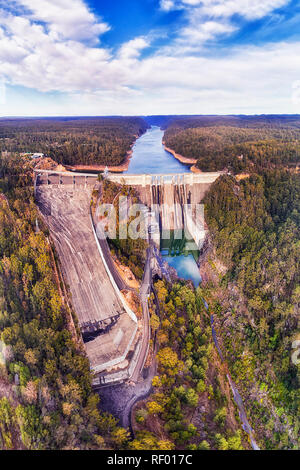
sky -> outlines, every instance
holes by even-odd
[[[0,116],[66,116],[182,114],[300,114],[300,0],[64,0],[0,0]]]

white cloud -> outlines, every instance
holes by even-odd
[[[29,86],[40,78],[42,89],[69,90],[70,100],[66,96],[61,108],[51,103],[50,109],[57,110],[52,114],[121,114],[184,113],[245,113],[254,112],[258,113],[299,112],[292,103],[292,83],[300,79],[300,64],[298,60],[300,53],[300,43],[281,43],[260,48],[252,47],[235,50],[230,56],[221,58],[203,57],[184,57],[168,56],[159,54],[146,59],[124,60],[119,57],[107,59],[87,57],[83,65],[75,58],[81,51],[74,51],[74,55],[69,59],[67,73],[63,73],[64,58],[52,68],[33,57],[27,57],[26,66],[33,72],[30,84],[30,73],[24,73],[24,67],[10,64],[11,76],[16,77],[19,84]],[[16,114],[8,101],[7,111],[1,114]],[[42,114],[47,114],[45,107]],[[19,109],[18,114],[25,114]]]
[[[227,17],[238,14],[248,19],[258,19],[263,17],[275,10],[289,3],[290,0],[219,0],[205,0],[202,2],[198,2],[195,0],[193,4],[198,3],[203,5],[202,12],[212,16]],[[185,3],[189,3],[194,0],[184,0]]]
[[[185,4],[196,5],[187,15],[188,24],[179,31],[173,47],[165,48],[146,58],[141,58],[141,52],[150,45],[149,38],[139,37],[124,43],[116,54],[100,46],[94,47],[85,40],[96,40],[100,27],[88,37],[78,25],[90,24],[96,26],[102,24],[85,6],[81,0],[77,0],[83,8],[81,19],[68,13],[66,0],[52,0],[53,9],[41,24],[43,12],[39,10],[38,3],[44,3],[45,9],[49,1],[22,0],[22,5],[32,9],[22,16],[0,10],[0,73],[11,85],[19,85],[44,92],[64,92],[64,99],[54,102],[52,95],[47,102],[47,94],[29,105],[25,98],[12,98],[8,87],[7,104],[1,107],[1,115],[24,114],[109,114],[196,113],[297,112],[292,103],[292,83],[300,79],[300,42],[282,43],[257,47],[233,48],[226,56],[215,58],[193,53],[198,47],[202,47],[206,41],[232,32],[235,27],[224,13],[222,18],[203,17],[196,0],[185,0]],[[202,1],[201,5],[216,4],[222,2]],[[56,18],[60,11],[65,13],[62,21]],[[270,5],[271,1],[266,0],[264,4]]]
[[[119,53],[119,57],[122,59],[135,59],[139,57],[142,50],[148,47],[149,46],[149,42],[144,38],[143,37],[139,37],[129,41],[128,42],[123,44],[121,48]]]
[[[223,23],[214,21],[198,22],[195,17],[190,21],[189,25],[181,30],[179,37],[176,42],[177,44],[179,43],[184,48],[180,50],[181,53],[188,50],[188,48],[194,49],[195,46],[200,47],[207,41],[213,39],[219,35],[222,35],[232,33],[236,28],[232,25],[228,23]]]
[[[278,8],[283,6],[290,2],[290,0],[192,0],[161,0],[160,5],[161,9],[165,11],[176,10],[183,10],[183,18],[185,19],[186,25],[178,32],[178,36],[173,43],[173,49],[170,45],[165,49],[168,53],[172,51],[173,54],[185,54],[202,49],[204,43],[218,38],[223,35],[230,34],[238,29],[238,24],[234,19],[234,15],[237,14],[248,20],[252,20],[261,18],[269,14]]]
[[[288,4],[291,0],[161,0],[161,8],[168,11],[174,9],[181,9],[195,7],[199,8],[203,15],[207,15],[213,17],[229,17],[235,14],[238,14],[248,19],[255,19],[262,18],[276,9]]]
[[[176,8],[176,2],[173,0],[161,0],[160,3],[160,8],[164,11],[168,11],[172,10]]]
[[[47,27],[28,18],[14,15],[1,10],[0,15],[1,34],[0,49],[0,75],[4,76],[12,83],[29,87],[44,91],[57,90],[61,91],[88,90],[95,88],[95,83],[97,88],[113,86],[106,66],[110,58],[110,52],[100,47],[90,47],[77,40],[64,38],[53,32],[55,28],[48,31]]]
[[[24,14],[28,17],[33,20],[41,21],[47,24],[50,33],[55,39],[64,38],[75,40],[91,40],[97,43],[99,35],[106,32],[110,29],[109,25],[101,21],[90,11],[82,0],[56,0],[15,0],[18,4],[26,8]]]

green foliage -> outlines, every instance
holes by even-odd
[[[215,422],[223,426],[225,425],[225,423],[227,415],[227,411],[226,407],[222,407],[222,408],[217,409],[214,419]]]
[[[300,180],[298,176],[285,171],[267,171],[258,176],[254,175],[239,183],[232,177],[224,176],[215,183],[205,198],[206,218],[218,257],[227,267],[227,272],[218,286],[236,295],[227,294],[231,299],[232,312],[226,313],[226,324],[222,314],[218,316],[219,330],[222,335],[229,362],[236,381],[245,393],[260,380],[262,384],[261,391],[273,401],[273,409],[277,409],[276,414],[284,420],[290,419],[290,429],[298,429],[300,398],[299,390],[300,380],[299,369],[291,361],[291,347],[294,339],[299,337],[299,300],[298,295],[300,280],[299,258],[300,236]],[[259,426],[263,418],[267,423],[274,413],[270,413],[270,406],[265,406],[267,402],[261,397],[259,407],[252,408],[251,417]],[[242,304],[244,310],[243,315],[239,312]],[[278,447],[274,437],[272,446]]]
[[[263,171],[268,168],[295,166],[299,163],[300,145],[300,119],[273,117],[261,118],[248,116],[242,117],[233,116],[231,117],[208,117],[178,118],[173,121],[166,131],[164,138],[167,146],[183,156],[197,159],[197,167],[203,171],[215,171],[227,168],[236,173],[248,171]]]
[[[5,397],[0,399],[0,449],[13,449],[13,431],[15,424],[15,417],[14,410],[9,400]]]
[[[215,435],[215,439],[218,450],[243,450],[243,448],[241,440],[241,432],[237,431],[234,435],[226,439],[225,437],[220,434],[219,433]]]
[[[159,363],[162,370],[167,372],[170,375],[174,375],[178,374],[179,369],[181,365],[178,359],[177,353],[170,348],[171,347],[167,347],[162,349],[158,352],[157,357]]]
[[[8,400],[0,397],[0,448],[55,449],[93,449],[125,444],[127,438],[117,426],[116,420],[108,415],[101,414],[98,409],[98,397],[92,393],[90,368],[88,360],[78,342],[72,335],[68,324],[66,307],[61,301],[53,273],[50,246],[43,231],[35,232],[35,221],[39,216],[33,201],[32,187],[27,184],[31,181],[31,166],[15,158],[0,157],[0,186],[6,197],[0,195],[0,337],[9,352],[6,358],[6,365],[0,368],[0,381],[5,380],[12,399]]]
[[[202,299],[203,293],[201,289],[195,290],[184,283],[177,283],[170,285],[160,280],[155,283],[155,288],[157,295],[161,320],[161,327],[157,334],[159,338],[164,338],[157,355],[159,376],[154,378],[154,385],[159,388],[159,393],[152,394],[146,406],[148,413],[155,414],[163,426],[165,431],[178,448],[197,449],[198,430],[196,425],[191,420],[192,413],[199,414],[195,410],[199,403],[199,395],[206,391],[206,373],[209,368],[208,358],[211,353],[210,344],[211,338],[209,325],[207,325],[203,315],[205,311]],[[148,426],[143,417],[138,416],[138,422]],[[202,448],[211,446],[204,443]]]
[[[124,265],[128,266],[136,277],[141,280],[143,277],[147,243],[146,239],[140,238],[134,239],[133,237],[129,236],[125,238],[120,238],[119,201],[118,196],[128,196],[133,204],[135,204],[139,202],[136,192],[130,187],[113,183],[108,180],[103,180],[102,185],[102,194],[101,203],[105,203],[114,204],[116,212],[116,235],[112,238],[108,238],[108,242],[111,248],[113,254],[116,254],[120,262]],[[136,217],[130,217],[126,224],[126,227],[121,228],[126,230],[128,234],[132,220]]]
[[[198,405],[198,400],[199,400],[197,392],[192,388],[189,388],[186,393],[185,397],[186,403],[187,401],[188,406],[195,407]]]
[[[68,119],[34,120],[26,119],[1,121],[0,128],[0,151],[17,152],[41,152],[60,163],[68,165],[120,165],[123,161],[137,136],[145,132],[147,126],[144,120],[140,118],[124,117],[108,118],[84,118]]]
[[[205,440],[203,440],[198,446],[198,450],[210,450],[210,446],[209,443]]]
[[[147,418],[149,414],[147,410],[143,409],[141,409],[136,412],[136,416],[135,416],[137,423],[144,423]]]

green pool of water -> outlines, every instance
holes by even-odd
[[[184,237],[181,239],[176,239],[174,232],[171,232],[169,239],[162,239],[161,242],[160,251],[161,255],[166,262],[177,271],[179,277],[188,280],[192,280],[195,287],[198,287],[201,282],[201,278],[198,266],[196,262],[199,256],[199,250],[190,250],[187,246],[188,240]]]

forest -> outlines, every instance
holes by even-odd
[[[208,280],[207,285],[217,319],[219,337],[223,338],[223,351],[250,410],[253,428],[263,437],[264,448],[299,448],[300,368],[291,361],[293,341],[299,339],[300,287],[300,178],[286,171],[275,170],[252,176],[239,182],[231,176],[223,176],[216,181],[204,200],[212,247],[203,269],[214,273]],[[216,266],[221,263],[223,267],[221,271]]]
[[[233,117],[204,117],[176,118],[171,121],[165,133],[164,139],[167,147],[171,148],[177,153],[186,157],[195,158],[197,161],[196,166],[202,171],[217,171],[226,169],[234,173],[254,171],[259,172],[269,169],[282,168],[294,168],[300,163],[300,117],[261,117],[257,116]]]
[[[211,187],[204,200],[209,235],[201,254],[200,266],[203,282],[196,290],[190,282],[177,281],[172,284],[163,279],[155,279],[149,305],[152,336],[151,347],[156,354],[157,366],[151,395],[134,406],[132,417],[135,438],[131,439],[127,430],[120,428],[115,418],[102,412],[98,397],[92,391],[89,365],[78,335],[71,329],[70,318],[76,323],[76,317],[63,302],[54,269],[55,252],[48,240],[48,232],[34,205],[31,160],[15,154],[12,146],[0,159],[0,449],[144,449],[235,450],[250,449],[249,438],[243,430],[227,379],[229,371],[242,397],[256,439],[261,449],[300,449],[300,368],[292,362],[293,342],[299,340],[300,288],[300,177],[292,170],[298,163],[300,122],[298,117],[194,117],[151,118],[153,123],[167,125],[166,144],[181,154],[198,157],[198,167],[208,170],[227,169],[234,173],[249,173],[240,181],[232,175],[222,175]],[[142,277],[146,243],[141,240],[116,240],[109,241],[113,254],[133,271],[137,279]],[[95,129],[90,119],[81,121],[43,122],[36,130],[37,134],[27,134],[29,139],[42,138],[43,126],[55,134],[73,128],[75,142],[81,139],[79,128],[90,129],[92,140]],[[132,202],[138,202],[133,188],[114,184],[103,180],[103,202],[114,202],[120,194],[129,196]],[[221,362],[213,341],[209,314],[214,316],[217,335],[225,362]],[[5,135],[17,142],[16,123],[6,132],[0,123],[2,143]],[[125,133],[144,132],[133,117],[137,129]],[[205,307],[203,299],[208,302],[209,312]],[[38,146],[31,150],[44,151]]]
[[[43,153],[58,163],[69,165],[120,165],[124,160],[136,138],[146,131],[148,125],[142,118],[108,117],[107,118],[39,119],[14,119],[0,120],[0,152]]]
[[[300,368],[292,362],[293,342],[300,337],[299,319],[300,307],[300,178],[285,170],[273,170],[251,176],[239,182],[232,176],[223,176],[215,182],[205,197],[205,214],[209,230],[209,236],[201,255],[202,285],[195,290],[189,283],[180,282],[171,284],[159,279],[154,285],[158,306],[153,295],[150,301],[151,327],[157,342],[158,371],[153,380],[154,394],[135,408],[135,424],[136,438],[129,446],[137,449],[154,448],[163,441],[170,449],[223,450],[249,449],[249,442],[243,430],[230,390],[226,387],[226,366],[242,396],[248,418],[260,449],[299,449],[300,409]],[[213,343],[209,316],[202,299],[207,300],[226,365],[222,364]]]
[[[33,199],[31,164],[27,158],[11,157],[0,157],[0,428],[0,449],[28,449],[32,450],[55,449],[92,449],[119,448],[128,438],[127,431],[119,427],[115,418],[99,411],[99,397],[92,392],[89,364],[79,338],[70,327],[70,313],[62,300],[54,273],[53,260],[47,234],[47,230],[39,216]]]
[[[120,238],[120,228],[119,197],[128,197],[128,207],[135,204],[140,204],[137,193],[132,187],[125,185],[117,184],[101,177],[101,174],[99,178],[102,182],[102,193],[100,203],[104,203],[113,204],[116,212],[116,237],[107,239],[111,250],[112,256],[117,258],[123,266],[128,266],[137,279],[141,280],[143,276],[146,257],[146,249],[148,244],[146,239],[140,238],[135,239],[129,236],[126,238]],[[126,224],[126,230],[128,234],[128,227],[135,218],[130,216]]]
[[[171,449],[208,450],[238,450],[249,449],[247,435],[242,429],[237,410],[234,405],[224,370],[221,365],[220,360],[213,344],[209,316],[204,306],[203,299],[205,292],[202,288],[195,289],[190,283],[178,282],[171,284],[158,279],[154,286],[155,292],[150,299],[151,323],[152,333],[156,332],[158,372],[153,381],[154,392],[146,401],[139,404],[134,411],[135,421],[134,426],[136,437],[129,447],[136,449],[152,448],[163,443],[164,447]],[[153,301],[156,295],[159,304]]]

